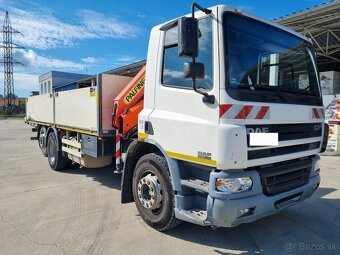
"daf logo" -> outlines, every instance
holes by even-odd
[[[254,133],[269,133],[269,128],[267,127],[258,127],[254,128],[246,128],[247,132],[247,134]]]
[[[314,125],[313,129],[315,130],[313,131],[319,131],[321,129],[321,125]]]

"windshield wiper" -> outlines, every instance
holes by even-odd
[[[282,92],[278,86],[268,86],[250,85],[243,85],[241,84],[237,87],[241,89],[258,90],[264,90],[276,92],[277,95],[281,98],[283,102],[288,102],[287,98],[282,94]]]
[[[274,91],[276,90],[274,86],[270,86],[256,85],[247,85],[239,84],[236,88],[244,89],[255,90],[267,90]]]
[[[315,93],[309,91],[297,89],[291,88],[286,88],[282,86],[278,86],[258,85],[246,85],[240,84],[237,88],[243,89],[256,90],[264,90],[275,91],[290,93],[299,94],[312,95],[316,96]]]
[[[290,93],[299,94],[315,95],[315,93],[305,90],[306,88],[302,90],[303,89],[298,89],[290,88],[292,89],[286,88],[282,87],[284,88],[280,88],[281,91]]]

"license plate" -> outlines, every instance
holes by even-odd
[[[250,138],[249,145],[252,146],[278,146],[278,133],[250,133]]]

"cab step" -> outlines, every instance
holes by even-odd
[[[194,209],[186,210],[175,210],[176,216],[179,219],[187,221],[192,223],[197,224],[204,226],[210,225],[212,224],[211,222],[207,220],[207,211],[201,209],[195,208]]]
[[[192,209],[190,210],[184,210],[185,213],[190,215],[201,220],[201,221],[205,221],[207,218],[207,211],[206,211],[199,209]]]
[[[181,182],[182,186],[191,188],[201,192],[208,193],[209,191],[209,183],[205,181],[197,179],[191,178],[187,179],[185,179],[181,180]]]

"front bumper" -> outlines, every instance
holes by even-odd
[[[203,196],[187,197],[177,193],[175,200],[176,201],[175,214],[177,218],[186,221],[205,226],[228,227],[233,227],[245,223],[252,222],[269,215],[275,214],[283,209],[295,204],[301,202],[312,195],[319,185],[320,181],[318,162],[320,157],[316,156],[312,159],[312,164],[310,174],[307,182],[301,185],[279,193],[269,194],[265,194],[262,186],[260,174],[257,170],[239,170],[215,171],[210,173],[207,196],[204,200]],[[216,180],[220,178],[238,178],[240,177],[250,177],[253,181],[253,185],[251,189],[247,191],[237,192],[221,192],[216,190]],[[202,208],[200,209],[185,209],[190,208]]]
[[[213,203],[208,211],[208,218],[212,225],[222,227],[233,227],[243,223],[248,223],[272,214],[274,214],[287,207],[302,201],[311,196],[320,183],[320,176],[317,174],[309,179],[308,183],[297,188],[272,196],[268,196],[261,194],[243,198],[231,199],[225,199],[217,198],[213,199]],[[241,212],[251,207],[251,214],[243,215]]]
[[[209,189],[209,193],[207,201],[207,221],[212,225],[222,227],[232,227],[244,223],[248,223],[272,214],[275,214],[283,209],[300,202],[311,196],[319,185],[320,181],[319,170],[317,164],[321,157],[317,156],[312,159],[312,167],[309,180],[306,184],[300,186],[278,194],[268,196],[264,194],[259,174],[257,171],[229,171],[213,172],[210,174]],[[253,180],[253,186],[251,190],[243,192],[226,194],[225,192],[219,192],[215,190],[215,183],[217,178],[238,177],[244,177],[249,175]]]

